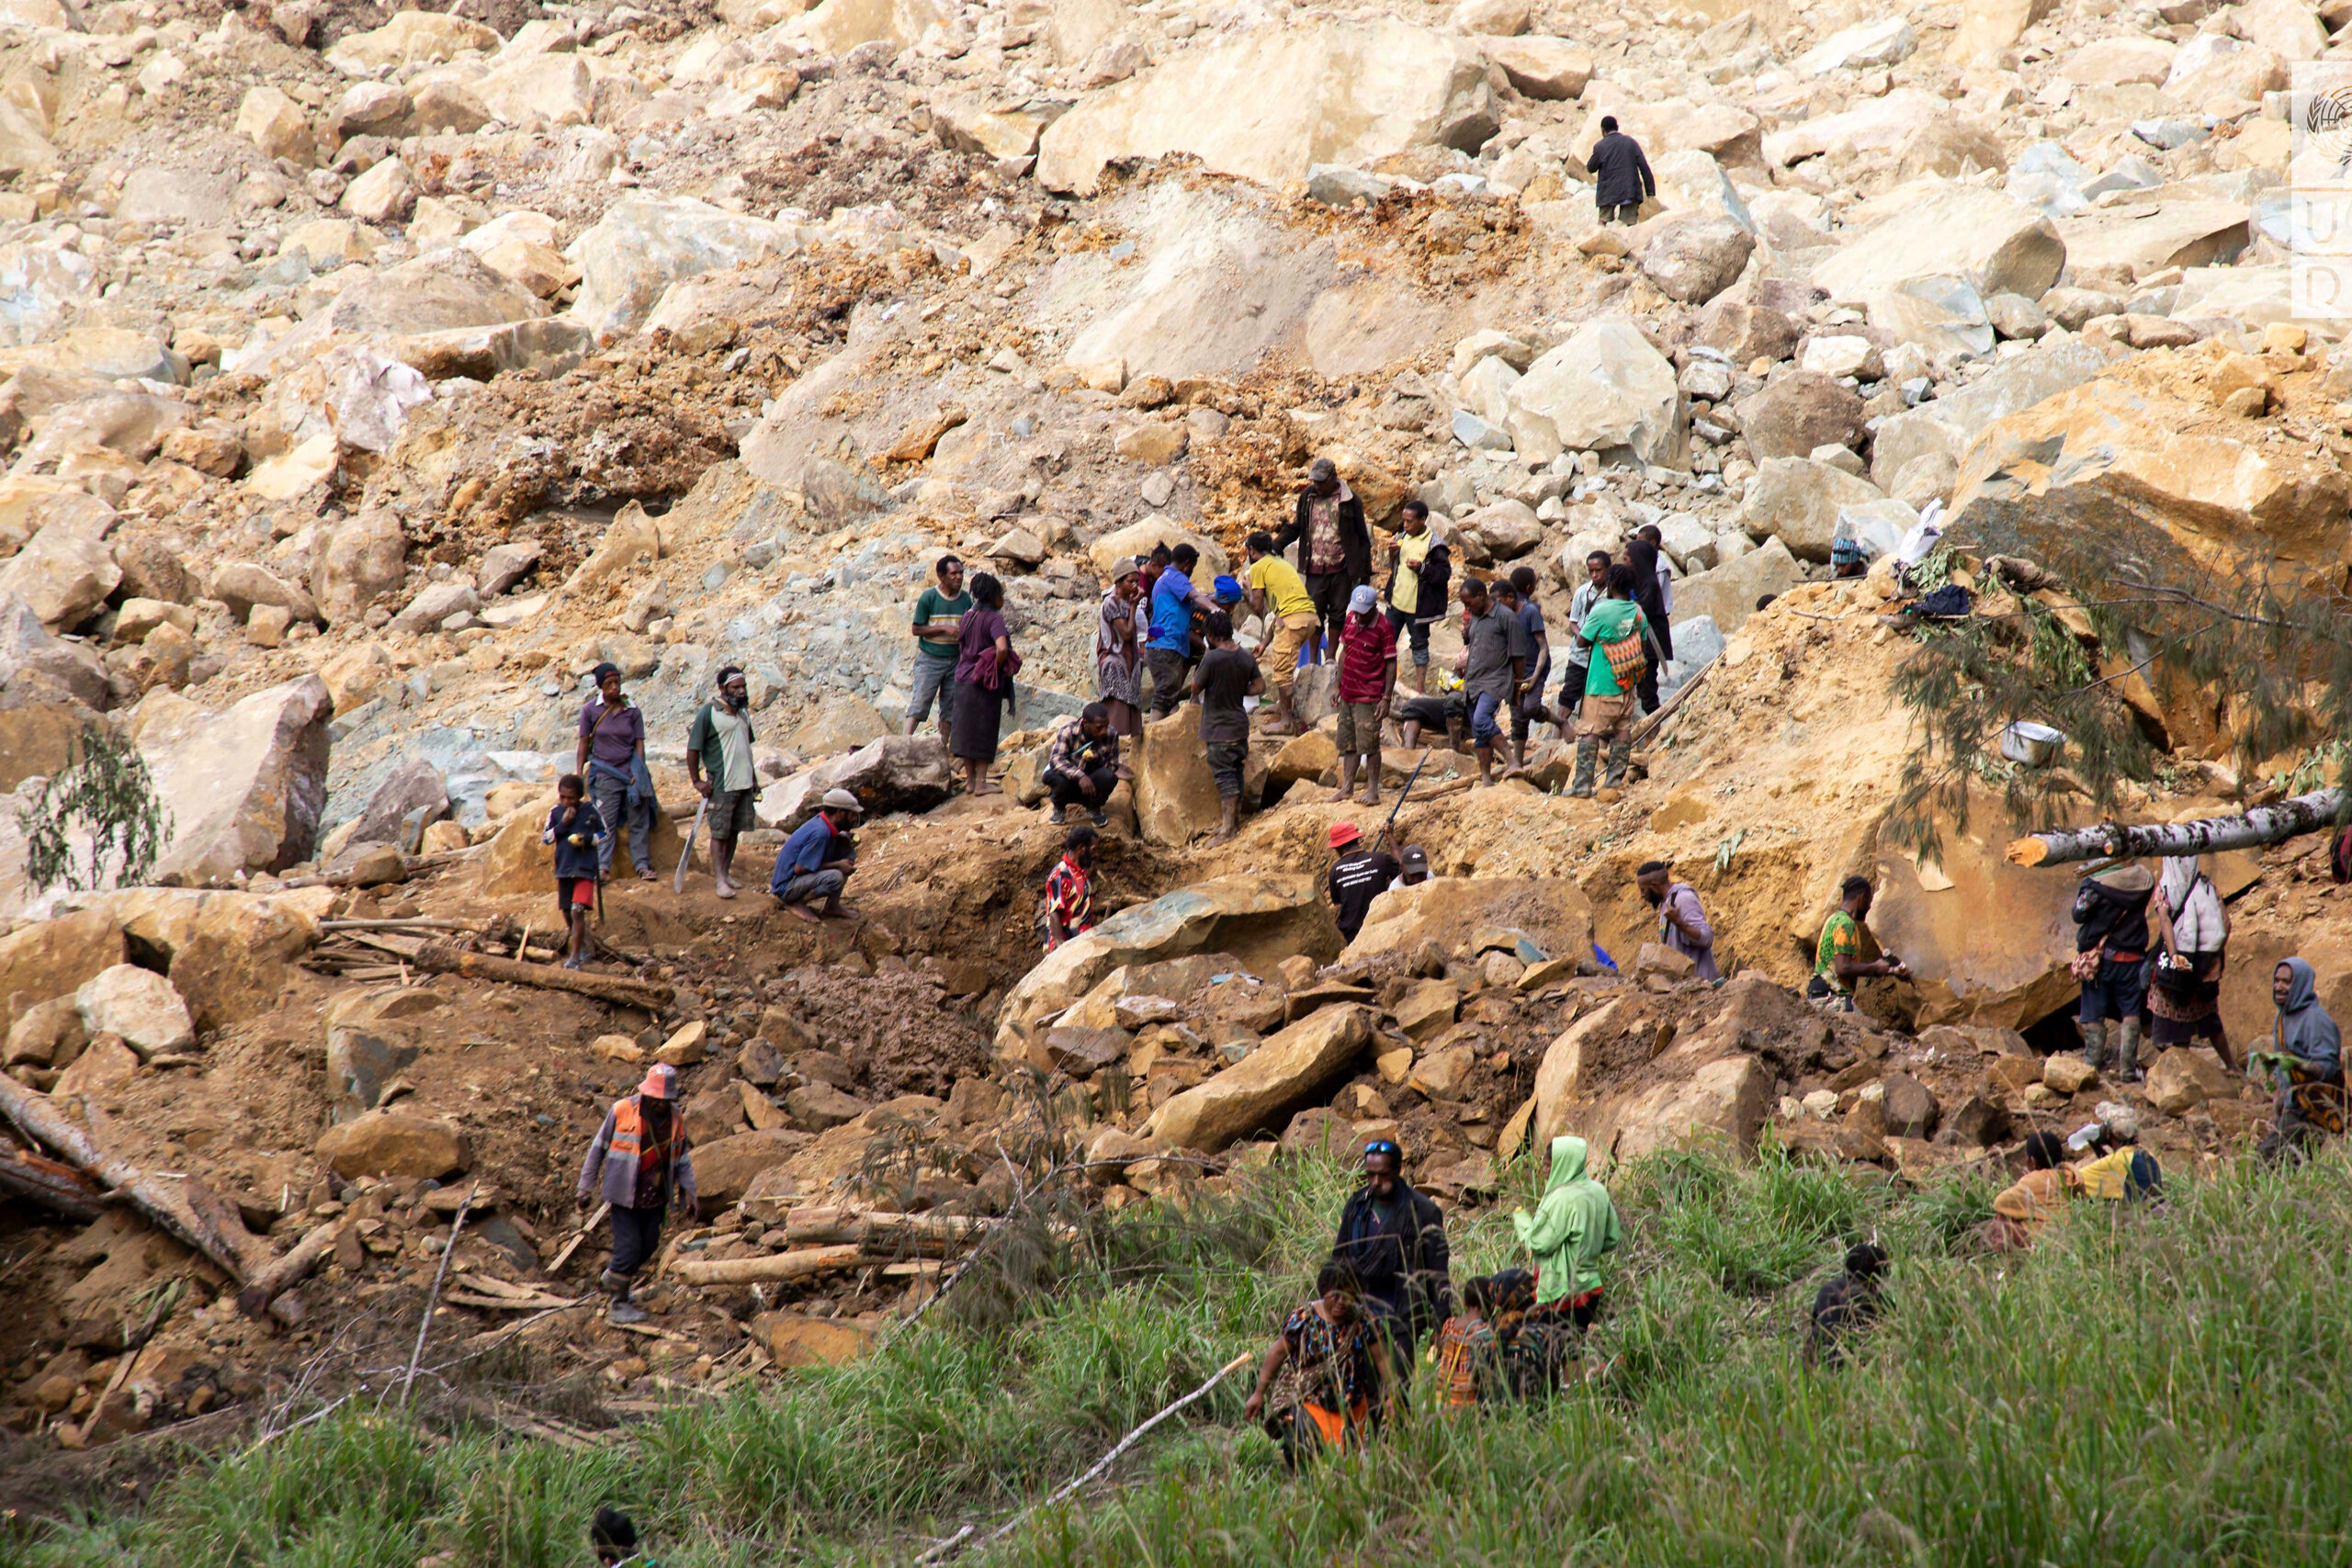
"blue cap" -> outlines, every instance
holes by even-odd
[[[1229,575],[1220,575],[1214,580],[1213,595],[1219,603],[1231,603],[1239,601],[1243,596],[1243,588],[1237,579]]]

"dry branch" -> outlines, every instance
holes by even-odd
[[[747,1258],[712,1260],[686,1259],[674,1264],[673,1274],[683,1284],[704,1285],[782,1281],[854,1268],[864,1263],[883,1263],[889,1259],[872,1258],[858,1245],[839,1245]]]
[[[674,989],[667,985],[578,970],[531,964],[509,959],[459,951],[445,944],[430,943],[421,946],[413,959],[418,970],[569,992],[617,1005],[630,1006],[659,1013],[673,999]]]
[[[343,1222],[331,1221],[315,1224],[285,1254],[256,1274],[236,1299],[239,1312],[247,1318],[259,1317],[278,1297],[303,1280],[334,1247],[343,1227]]]

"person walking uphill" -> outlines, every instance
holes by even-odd
[[[998,753],[1001,719],[1015,699],[1013,679],[1022,664],[1011,643],[1009,626],[1002,614],[1003,592],[999,579],[984,571],[973,577],[970,589],[976,607],[964,615],[959,635],[959,653],[956,674],[956,707],[951,724],[950,754],[966,762],[967,793],[975,796],[1001,793],[988,782],[988,773]]]
[[[608,880],[616,836],[625,826],[629,835],[633,861],[640,881],[654,879],[650,849],[656,810],[655,792],[644,752],[643,713],[622,694],[622,673],[613,663],[599,663],[592,673],[597,691],[582,708],[574,770],[584,777],[588,795],[608,831],[599,846],[598,876]]]
[[[963,588],[964,568],[959,557],[944,554],[934,565],[935,582],[919,595],[912,613],[911,632],[917,650],[904,733],[916,734],[937,701],[941,739],[949,739],[952,729],[952,683],[959,650],[960,618],[972,608],[972,596]]]
[[[649,1069],[636,1094],[616,1101],[607,1112],[583,1162],[575,1196],[578,1208],[585,1213],[597,1194],[609,1204],[613,1240],[612,1257],[598,1283],[614,1298],[606,1316],[617,1323],[643,1323],[647,1314],[630,1301],[632,1277],[655,1253],[666,1211],[673,1202],[684,1209],[690,1220],[698,1216],[699,1206],[684,1119],[676,1107],[677,1076],[674,1066],[656,1062]]]
[[[1298,496],[1293,521],[1275,536],[1274,547],[1278,551],[1297,544],[1299,570],[1315,606],[1325,638],[1336,637],[1352,588],[1372,579],[1372,545],[1362,502],[1342,481],[1331,458],[1317,457],[1310,464],[1307,487]]]
[[[1366,1144],[1363,1158],[1364,1181],[1344,1206],[1332,1252],[1332,1259],[1350,1268],[1361,1282],[1367,1305],[1391,1337],[1400,1363],[1408,1359],[1419,1343],[1452,1314],[1451,1258],[1442,1213],[1431,1200],[1405,1181],[1401,1148],[1384,1138]]]
[[[1221,609],[1207,616],[1206,635],[1209,649],[1191,675],[1191,687],[1201,695],[1200,737],[1221,804],[1220,826],[1210,842],[1218,845],[1233,839],[1238,829],[1249,743],[1249,717],[1245,698],[1261,694],[1265,684],[1255,659],[1236,645],[1230,617]]]
[[[1601,134],[1588,161],[1587,171],[1595,176],[1595,200],[1602,221],[1631,225],[1636,220],[1642,201],[1656,195],[1656,180],[1641,147],[1634,139],[1621,132],[1614,116],[1604,116],[1600,122]]]
[[[2129,862],[2088,876],[2079,885],[2071,917],[2078,928],[2073,974],[2082,983],[2077,1022],[2084,1042],[2083,1059],[2095,1068],[2106,1068],[2112,1043],[2114,1070],[2120,1081],[2138,1080],[2137,1053],[2143,1005],[2146,996],[2150,939],[2148,911],[2155,880],[2144,866]]]
[[[558,782],[559,798],[542,832],[542,842],[555,847],[554,866],[560,907],[568,928],[570,951],[563,966],[571,970],[583,967],[589,944],[588,914],[595,907],[599,856],[609,859],[609,833],[595,807],[586,802],[583,781],[576,774],[566,774]]]
[[[719,898],[733,899],[739,890],[730,874],[737,840],[756,826],[755,804],[759,792],[752,750],[755,735],[750,720],[747,682],[741,668],[728,665],[718,672],[718,700],[705,704],[697,712],[687,733],[686,758],[690,781],[708,804],[708,829],[715,883]]]

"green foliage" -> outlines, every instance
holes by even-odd
[[[2352,1291],[2352,1169],[2338,1150],[2283,1177],[2245,1163],[2197,1181],[2169,1172],[2170,1206],[2150,1211],[2080,1203],[2026,1257],[1976,1258],[1962,1243],[1990,1204],[1981,1176],[1907,1192],[1876,1178],[1792,1163],[1770,1148],[1746,1168],[1702,1154],[1658,1158],[1612,1179],[1628,1227],[1579,1390],[1547,1404],[1448,1416],[1423,1400],[1364,1453],[1288,1477],[1272,1445],[1239,1419],[1245,1373],[1140,1444],[1107,1487],[1030,1518],[978,1562],[1057,1568],[1221,1568],[1331,1562],[1653,1565],[2060,1563],[2077,1568],[2338,1562],[2351,1553]],[[1112,1219],[1117,1236],[1080,1249],[1010,1323],[983,1331],[940,1319],[864,1360],[669,1412],[593,1451],[344,1414],[165,1483],[142,1515],[92,1517],[37,1538],[0,1537],[6,1568],[275,1568],[413,1563],[446,1552],[453,1568],[537,1568],[584,1562],[585,1518],[601,1501],[630,1511],[671,1568],[780,1562],[904,1562],[965,1522],[989,1528],[1089,1465],[1124,1433],[1236,1354],[1255,1349],[1307,1290],[1349,1175],[1317,1160],[1280,1165],[1239,1196]],[[1805,1307],[1848,1243],[1872,1235],[1894,1257],[1885,1319],[1842,1370],[1810,1369],[1797,1352]],[[1532,1195],[1532,1171],[1500,1208],[1454,1219],[1458,1276],[1516,1261],[1506,1208]]]
[[[1933,856],[1946,824],[1963,833],[1981,788],[1996,792],[2012,818],[2030,829],[2081,823],[2086,793],[2093,816],[2112,818],[2124,784],[2159,781],[2167,737],[2153,715],[2125,699],[2131,690],[2206,696],[2231,737],[2241,777],[2267,759],[2309,750],[2290,782],[2301,791],[2352,781],[2352,751],[2340,739],[2352,727],[2352,603],[2325,577],[2305,581],[2253,555],[2225,566],[2191,560],[2177,550],[2134,554],[2118,541],[2147,536],[2150,526],[2108,516],[2019,529],[2020,510],[2041,502],[1973,505],[1915,581],[1924,589],[1949,576],[1956,548],[1983,557],[1979,592],[2003,586],[1994,558],[2023,563],[2022,587],[2057,586],[2064,602],[2058,609],[2019,592],[1999,612],[1920,626],[1917,649],[1897,673],[1894,691],[1916,722],[1893,825],[1904,846]],[[2000,758],[2001,733],[2016,721],[2045,723],[2068,736],[2061,766],[2025,769]]]
[[[60,884],[77,890],[96,890],[106,885],[109,873],[117,886],[141,883],[150,874],[169,826],[169,816],[155,795],[153,777],[136,744],[107,725],[85,725],[78,740],[74,760],[45,782],[31,801],[18,809],[17,823],[27,837],[27,879],[42,892]],[[87,836],[86,864],[76,864],[75,840]]]

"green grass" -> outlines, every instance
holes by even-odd
[[[1578,1393],[1539,1407],[1407,1418],[1363,1455],[1287,1478],[1271,1444],[1239,1420],[1246,1372],[1131,1454],[1117,1484],[1026,1521],[988,1561],[1091,1568],[1351,1561],[1591,1564],[2278,1564],[2352,1561],[2351,1188],[2341,1155],[2281,1179],[2245,1164],[2195,1185],[2176,1177],[2168,1210],[2128,1214],[2085,1204],[2029,1258],[1978,1259],[1956,1245],[1989,1210],[1990,1184],[1962,1181],[1920,1192],[1769,1157],[1745,1169],[1700,1155],[1655,1160],[1614,1183],[1629,1232],[1589,1352],[1607,1367]],[[633,1512],[667,1565],[910,1560],[932,1534],[998,1521],[1086,1467],[1130,1427],[1266,1336],[1305,1292],[1348,1178],[1315,1163],[1270,1173],[1246,1197],[1180,1215],[1122,1216],[1101,1250],[989,1330],[942,1322],[851,1368],[799,1375],[724,1404],[677,1409],[607,1450],[580,1453],[494,1435],[331,1417],[245,1458],[191,1466],[136,1517],[96,1517],[0,1545],[0,1563],[193,1567],[413,1565],[444,1552],[460,1568],[582,1563],[585,1514],[607,1499]],[[1888,1319],[1849,1367],[1817,1371],[1798,1356],[1804,1309],[1847,1243],[1873,1235],[1895,1256]],[[1502,1211],[1456,1224],[1457,1279],[1516,1260]]]

